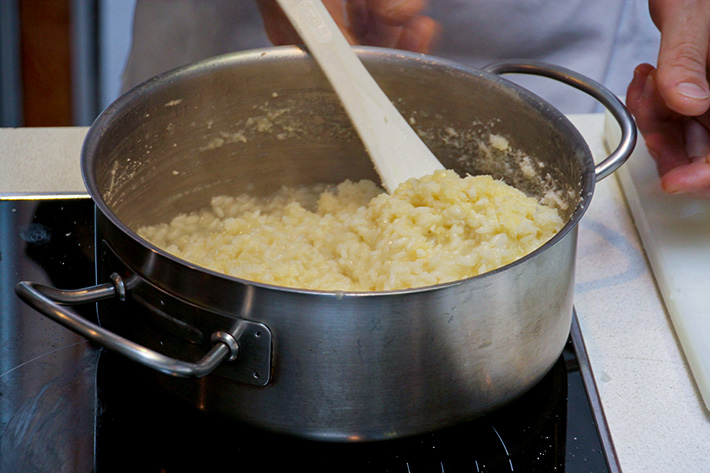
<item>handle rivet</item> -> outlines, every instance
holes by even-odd
[[[226,332],[219,331],[212,334],[211,339],[212,343],[220,342],[224,344],[229,348],[230,352],[230,356],[228,360],[233,361],[238,357],[239,351],[239,347],[237,342],[235,338],[230,334]]]

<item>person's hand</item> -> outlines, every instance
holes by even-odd
[[[637,67],[627,91],[627,106],[635,117],[640,131],[644,137],[650,153],[656,162],[663,189],[673,193],[683,193],[710,198],[710,88],[708,84],[708,71],[710,40],[710,3],[706,0],[649,0],[652,19],[661,32],[661,44],[658,60],[658,70],[646,63]]]
[[[323,0],[324,4],[350,43],[354,45],[366,45],[386,47],[425,53],[429,52],[438,33],[439,27],[438,23],[422,13],[426,5],[426,0]],[[274,45],[299,44],[301,40],[283,13],[275,0],[257,0],[262,15],[267,36]]]

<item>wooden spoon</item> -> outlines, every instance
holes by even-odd
[[[327,77],[340,99],[372,160],[386,190],[391,194],[403,181],[424,176],[444,168],[394,106],[362,64],[320,0],[276,0]]]

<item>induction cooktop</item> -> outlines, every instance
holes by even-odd
[[[0,472],[128,472],[283,471],[299,468],[311,472],[512,472],[620,472],[575,316],[566,349],[546,377],[522,397],[485,416],[442,430],[403,439],[357,443],[339,443],[310,441],[264,431],[197,410],[152,384],[148,370],[97,347],[34,311],[19,300],[13,290],[18,281],[29,280],[69,290],[95,284],[93,203],[86,195],[45,195],[0,199],[0,407]],[[81,315],[96,321],[96,308],[77,306]]]

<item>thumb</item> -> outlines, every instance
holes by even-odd
[[[657,80],[659,92],[669,108],[685,116],[697,116],[706,112],[710,106],[710,89],[707,78],[708,45],[710,40],[710,22],[707,18],[710,14],[710,8],[707,13],[700,11],[703,7],[678,7],[678,2],[655,2],[656,9],[654,17],[661,32],[661,44],[659,52]]]

